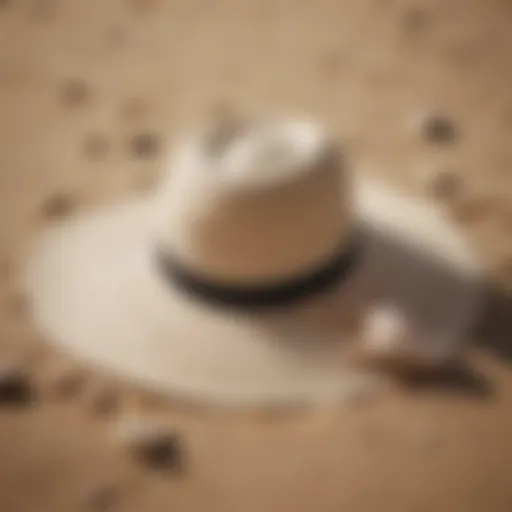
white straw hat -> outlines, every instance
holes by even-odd
[[[461,237],[433,205],[414,203],[367,177],[352,183],[346,173],[340,151],[319,126],[306,120],[266,119],[229,124],[218,122],[187,137],[175,150],[156,193],[73,218],[43,234],[29,262],[26,285],[33,301],[35,318],[48,338],[73,353],[129,379],[157,390],[200,401],[230,405],[315,402],[343,397],[360,374],[347,357],[354,343],[350,317],[367,304],[381,303],[399,307],[410,321],[414,342],[438,349],[453,348],[474,317],[479,298],[480,269]]]

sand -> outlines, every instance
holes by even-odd
[[[504,295],[512,282],[512,187],[512,151],[508,143],[512,126],[512,31],[512,3],[505,1],[461,1],[238,0],[38,1],[2,0],[0,10],[0,367],[14,361],[25,369],[33,400],[15,407],[0,399],[0,511],[5,512],[68,512],[77,510],[250,512],[277,511],[509,512],[512,501],[512,396],[510,300]],[[152,185],[173,138],[220,100],[315,115],[338,136],[355,171],[373,171],[419,194],[435,194],[471,238],[487,264],[496,296],[465,366],[427,385],[399,386],[378,397],[363,397],[338,410],[232,413],[191,409],[185,404],[168,404],[70,360],[42,341],[18,286],[19,271],[34,233],[65,215],[145,190]],[[183,463],[171,471],[148,467],[121,441],[116,425],[133,416],[161,423],[179,435]]]

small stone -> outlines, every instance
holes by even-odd
[[[88,86],[83,82],[76,80],[71,80],[63,85],[61,92],[61,97],[64,104],[68,106],[81,106],[85,104],[88,100],[90,96],[90,92]]]
[[[149,468],[156,470],[176,472],[181,472],[183,468],[183,462],[182,445],[180,437],[178,433],[162,426],[138,421],[129,421],[120,423],[118,434],[123,444],[129,448],[135,458],[140,462]]]
[[[457,138],[457,131],[452,121],[447,117],[440,115],[428,115],[423,121],[421,129],[423,137],[426,141],[440,145],[447,145],[455,143]]]
[[[69,194],[63,193],[54,193],[46,198],[43,203],[42,210],[45,217],[51,218],[55,218],[62,217],[68,214],[72,211],[74,207],[74,203],[73,199]]]
[[[25,371],[20,364],[13,363],[0,366],[0,406],[23,406],[29,404],[34,399],[34,389]]]
[[[160,148],[160,143],[159,138],[156,134],[150,133],[141,133],[136,135],[131,139],[130,144],[131,151],[133,155],[139,158],[149,158],[155,156],[158,152]]]
[[[3,8],[5,8],[9,6],[11,2],[9,1],[11,0],[0,0],[0,9]]]
[[[99,134],[90,134],[84,139],[83,146],[83,150],[85,155],[90,158],[94,159],[98,159],[102,157],[107,153],[109,146],[109,142],[106,136]]]

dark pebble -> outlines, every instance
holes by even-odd
[[[0,8],[5,8],[9,6],[11,2],[10,0],[0,0]]]
[[[130,428],[125,432],[124,439],[125,443],[131,450],[136,459],[149,468],[162,471],[181,472],[183,469],[183,462],[182,445],[180,437],[176,432],[159,428],[155,428],[151,425],[138,424],[136,425],[129,425]]]
[[[155,156],[158,152],[160,148],[160,142],[159,138],[156,134],[152,133],[141,133],[132,137],[130,144],[131,151],[133,155],[139,158],[149,158]]]
[[[142,461],[150,467],[155,469],[176,470],[180,470],[182,465],[181,458],[181,449],[178,437],[174,434],[169,434],[165,435],[161,435],[152,439],[148,439],[140,449],[139,455]]]
[[[15,365],[8,365],[0,369],[0,406],[25,406],[32,402],[34,397],[34,390],[30,380],[22,368]]]
[[[80,106],[86,104],[90,97],[90,92],[88,86],[83,82],[75,80],[71,80],[63,85],[61,93],[62,100],[65,105],[70,106]]]
[[[426,141],[440,145],[447,145],[455,143],[457,139],[457,131],[452,121],[446,117],[442,116],[434,115],[426,118],[422,127],[422,134]]]
[[[61,217],[66,215],[72,211],[74,207],[74,203],[73,199],[69,194],[63,193],[55,193],[46,198],[44,202],[42,207],[43,213],[46,217],[53,218]]]

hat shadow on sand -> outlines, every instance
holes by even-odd
[[[414,370],[398,375],[398,380],[404,383],[408,390],[413,392],[440,393],[480,400],[491,400],[498,392],[491,378],[462,353],[460,357],[456,357],[448,364],[432,372],[415,372]],[[487,280],[482,289],[483,300],[476,317],[472,321],[472,326],[466,336],[470,346],[476,347],[481,352],[512,365],[512,295],[508,294]],[[451,272],[436,262],[409,248],[404,244],[387,233],[370,229],[379,249],[379,258],[385,261],[384,265],[400,267],[401,263],[396,261],[398,257],[407,260],[410,256],[413,260],[417,259],[424,268],[432,267],[432,272],[441,276],[443,280],[456,279]],[[389,287],[390,283],[383,285],[384,290]]]
[[[485,298],[482,310],[468,336],[472,345],[484,354],[507,365],[512,365],[512,296],[494,285],[489,283],[485,287]],[[448,393],[479,400],[489,400],[495,397],[498,391],[492,378],[477,368],[465,358],[457,360],[438,372],[405,379],[408,386],[417,391]]]

